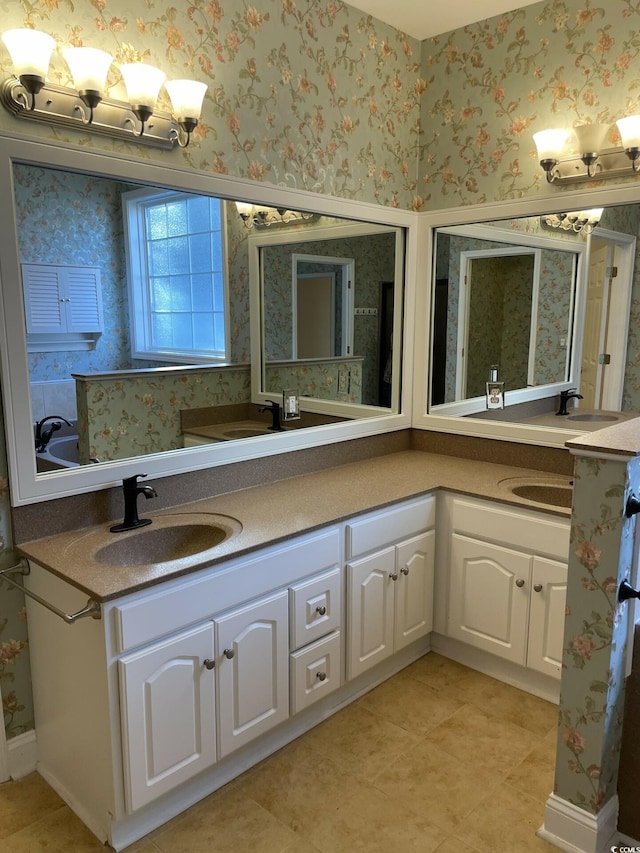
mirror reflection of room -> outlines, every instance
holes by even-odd
[[[432,368],[429,411],[437,413],[530,422],[546,417],[550,426],[571,426],[555,415],[561,391],[576,388],[576,395],[571,397],[568,416],[577,417],[574,406],[584,412],[618,413],[626,410],[623,392],[630,291],[635,265],[635,237],[638,226],[638,205],[627,205],[604,209],[598,226],[584,231],[546,227],[543,216],[465,226],[436,229],[433,280]],[[486,383],[490,378],[496,367],[505,392],[505,410],[489,411],[484,399]]]

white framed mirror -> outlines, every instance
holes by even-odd
[[[242,199],[258,205],[284,209],[307,210],[349,226],[357,220],[375,228],[391,224],[399,230],[406,245],[396,260],[398,276],[394,293],[398,293],[398,322],[402,324],[403,302],[413,298],[404,287],[404,279],[415,278],[416,216],[408,212],[389,211],[370,205],[319,196],[305,191],[283,190],[217,175],[203,175],[197,171],[35,142],[7,139],[0,142],[0,182],[5,198],[13,200],[5,215],[6,226],[0,236],[2,300],[2,384],[7,434],[12,504],[17,505],[114,485],[127,475],[143,470],[150,476],[160,476],[263,456],[406,427],[410,424],[410,398],[401,403],[401,387],[410,385],[411,359],[402,359],[402,350],[411,351],[413,335],[397,335],[394,406],[366,406],[312,428],[194,447],[171,446],[160,451],[143,441],[140,447],[92,462],[45,472],[38,471],[34,451],[33,426],[38,417],[34,415],[34,363],[46,364],[45,372],[53,373],[57,356],[42,358],[28,352],[25,334],[25,309],[21,286],[23,262],[44,259],[27,255],[24,246],[36,244],[39,239],[51,244],[61,241],[86,264],[82,250],[99,239],[90,229],[74,235],[63,228],[55,208],[44,217],[58,231],[38,234],[38,227],[30,228],[29,218],[40,181],[35,177],[29,203],[20,208],[16,201],[16,173],[21,169],[49,170],[118,183],[128,187],[151,187],[158,191],[222,199],[228,218],[240,232],[246,228],[230,200]],[[248,279],[244,301],[232,314],[228,335],[231,340],[231,361],[243,368],[248,378],[251,337],[260,331],[260,319],[249,315]],[[92,365],[84,371],[63,348],[57,358],[77,383],[99,381],[100,368]],[[206,372],[211,365],[181,366],[179,357],[168,370]],[[156,369],[151,361],[147,366],[134,362],[125,369],[119,365],[120,374]],[[106,422],[102,432],[123,432],[120,411],[117,418]],[[258,387],[254,390],[245,379],[249,402],[260,403],[263,397]],[[301,394],[302,406],[311,410],[318,402]],[[86,198],[74,202],[81,212],[84,206],[90,223]],[[243,341],[240,357],[232,347],[241,337]],[[322,401],[319,409],[331,409],[332,401]],[[43,180],[41,206],[47,202]],[[111,382],[118,371],[107,369]],[[63,415],[49,408],[47,415]],[[108,314],[113,313],[113,303],[107,304]],[[98,396],[103,390],[96,385],[93,389]],[[159,405],[159,419],[165,414]]]

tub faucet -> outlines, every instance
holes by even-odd
[[[124,518],[122,523],[115,525],[110,528],[110,532],[121,532],[134,529],[148,525],[152,523],[152,519],[146,518],[141,519],[138,517],[137,504],[138,494],[144,494],[145,498],[148,499],[158,496],[152,485],[148,483],[138,483],[138,478],[148,476],[145,474],[138,474],[131,477],[123,479],[122,486],[124,498]]]
[[[35,440],[36,452],[41,453],[45,451],[48,444],[52,437],[54,432],[60,430],[62,425],[61,420],[70,427],[74,426],[67,419],[61,416],[46,416],[37,423],[35,429]],[[49,421],[53,422],[47,426],[44,425]]]
[[[270,411],[272,416],[272,425],[268,429],[275,431],[284,431],[280,421],[280,404],[274,401],[267,400],[268,405],[259,408],[259,413]]]
[[[583,396],[577,392],[577,388],[564,390],[560,394],[560,405],[559,409],[556,413],[557,416],[564,416],[568,415],[567,406],[568,400],[574,398],[582,400]]]

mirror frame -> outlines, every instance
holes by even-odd
[[[415,289],[418,259],[418,218],[416,213],[294,189],[285,188],[200,171],[171,163],[171,153],[166,155],[166,164],[12,136],[1,136],[0,141],[0,188],[5,199],[11,199],[4,214],[4,227],[0,232],[0,357],[11,505],[16,506],[118,486],[123,478],[143,470],[149,478],[172,475],[411,427],[412,352],[414,348],[413,323],[405,323],[402,339],[402,371],[397,411],[377,409],[356,420],[291,431],[286,433],[175,450],[37,475],[33,440],[23,300],[10,293],[5,282],[21,282],[14,202],[13,163],[22,163],[196,193],[214,195],[229,200],[239,199],[262,205],[300,210],[375,224],[393,225],[405,229],[403,317],[415,315]],[[251,335],[255,333],[254,325],[260,319],[251,317]]]
[[[419,269],[428,271],[428,279],[416,292],[416,329],[431,330],[432,316],[431,284],[434,246],[434,232],[435,228],[476,225],[492,221],[538,216],[565,211],[638,203],[638,184],[620,184],[570,191],[549,187],[547,194],[524,200],[515,199],[419,213],[419,238],[420,246]],[[429,412],[431,334],[415,334],[414,373],[413,427],[437,432],[553,447],[564,447],[567,441],[582,434],[580,429],[554,428],[494,420],[433,414]],[[581,337],[584,320],[585,287],[582,280],[578,285],[573,334],[581,349]],[[575,365],[580,363],[580,352],[574,351],[569,381],[552,385],[549,396],[577,385]]]

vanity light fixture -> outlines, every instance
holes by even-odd
[[[0,103],[16,117],[32,119],[69,127],[89,125],[94,132],[166,148],[187,146],[200,117],[206,84],[193,80],[175,80],[164,83],[172,105],[173,115],[156,111],[156,102],[166,75],[159,69],[145,63],[124,63],[120,69],[127,92],[128,102],[105,98],[107,76],[114,60],[107,52],[89,47],[69,47],[62,52],[72,77],[75,88],[54,85],[46,80],[55,40],[45,33],[27,28],[6,31],[1,37],[13,61],[14,75],[0,83]]]
[[[540,218],[541,224],[550,228],[581,233],[591,234],[599,222],[604,208],[594,208],[594,209],[572,212],[545,215]]]
[[[544,170],[549,183],[575,182],[613,177],[622,177],[629,174],[629,165],[633,172],[640,172],[640,114],[616,120],[616,124],[622,144],[618,147],[604,147],[611,125],[601,124],[587,124],[576,126],[571,130],[549,129],[533,134],[537,149],[539,162]],[[565,154],[565,145],[572,136],[574,140],[576,153]]]
[[[254,205],[250,203],[235,201],[238,213],[247,228],[262,228],[292,224],[315,221],[319,214],[298,211],[281,208],[274,208]]]

